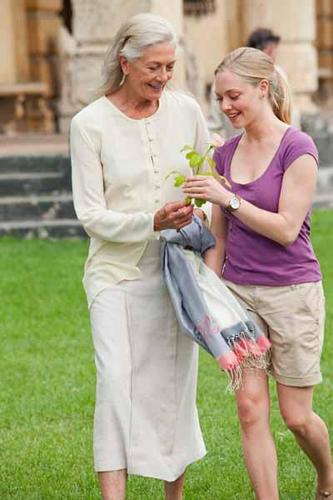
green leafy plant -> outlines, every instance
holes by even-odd
[[[211,156],[211,152],[217,147],[211,143],[203,155],[199,154],[191,145],[185,145],[180,151],[185,153],[186,158],[193,173],[193,175],[212,176],[224,184],[229,185],[228,181],[224,177],[219,175],[216,170],[216,163]],[[167,178],[173,175],[175,176],[174,181],[174,187],[181,187],[185,182],[187,177],[174,170],[168,174]],[[186,197],[185,202],[188,204],[194,203],[196,207],[200,207],[206,203],[206,200],[202,199],[194,199],[190,197]]]

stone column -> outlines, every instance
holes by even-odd
[[[57,80],[55,75],[56,59],[56,42],[59,28],[61,21],[59,15],[62,5],[62,0],[26,0],[29,47],[31,74],[31,80],[42,82],[47,85],[48,95],[51,97],[55,95],[57,91]]]
[[[2,55],[2,59],[0,67],[0,83],[8,84],[29,81],[29,61],[27,43],[27,36],[24,0],[1,0],[0,30],[0,52]]]
[[[317,0],[316,4],[317,24],[317,45],[319,61],[319,89],[318,96],[320,104],[331,109],[333,106],[333,0]]]
[[[316,108],[311,99],[312,94],[316,91],[318,79],[318,67],[316,50],[314,46],[316,21],[315,8],[315,0],[241,0],[244,42],[252,30],[260,26],[270,28],[281,36],[282,41],[277,62],[287,73],[294,95],[295,102],[302,112],[314,112]]]
[[[172,22],[178,33],[182,33],[182,0],[170,0],[166,2],[162,0],[115,0],[111,2],[107,0],[72,0],[73,14],[73,31],[72,36],[62,27],[60,32],[59,47],[61,66],[60,72],[62,76],[61,96],[58,105],[60,131],[64,132],[68,130],[70,119],[75,113],[94,98],[94,94],[101,81],[101,70],[105,52],[112,39],[113,35],[122,23],[131,16],[143,12],[152,12],[163,16]],[[178,65],[178,81],[184,81],[182,65]]]

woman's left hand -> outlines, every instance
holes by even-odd
[[[212,203],[220,205],[224,207],[228,205],[230,199],[232,198],[233,194],[224,187],[218,180],[211,176],[201,176],[197,176],[189,177],[183,185],[183,192],[188,196],[192,198],[196,198],[203,199]]]

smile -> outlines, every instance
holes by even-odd
[[[159,84],[152,84],[148,83],[147,85],[151,87],[152,89],[157,90],[162,90],[164,86],[165,85]]]
[[[230,120],[231,118],[231,120],[238,117],[241,113],[239,112],[231,114],[229,114],[227,115]]]

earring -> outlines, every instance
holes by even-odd
[[[121,80],[119,84],[119,87],[123,85],[125,81],[126,77],[127,76],[123,73]]]

